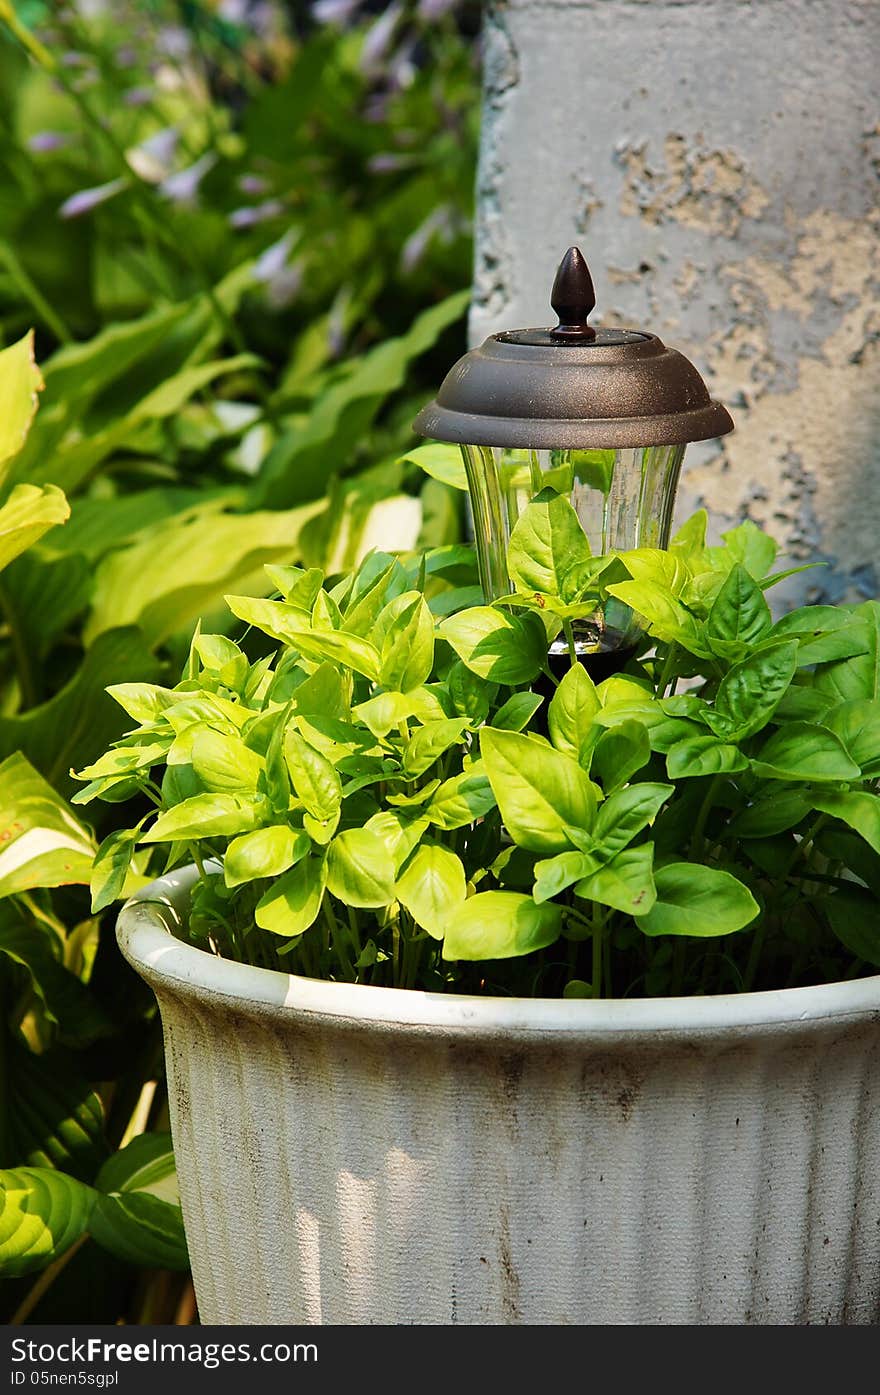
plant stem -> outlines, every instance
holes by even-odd
[[[691,858],[695,861],[699,861],[702,857],[705,844],[704,833],[707,820],[712,808],[717,790],[721,779],[721,775],[714,775],[710,782],[696,819],[691,842]]]
[[[816,836],[827,821],[829,816],[823,813],[819,813],[802,837],[786,869],[785,875],[789,876],[797,862],[802,859],[808,862]]]
[[[578,659],[575,642],[572,624],[570,619],[566,618],[563,622],[563,629],[568,646],[572,666],[578,664]]]
[[[11,1318],[10,1325],[23,1325],[55,1280],[90,1236],[85,1232],[57,1259],[50,1264],[38,1277]]]
[[[666,695],[666,687],[671,683],[671,689],[673,693],[677,682],[672,676],[677,650],[677,645],[671,641],[667,651],[657,686],[658,696],[662,697]]]
[[[744,992],[752,989],[759,966],[766,933],[763,920],[754,931],[744,974],[742,988]]]
[[[595,1000],[602,996],[603,976],[603,942],[604,920],[598,908],[594,914],[593,925],[592,952],[592,995]]]
[[[685,937],[676,937],[673,952],[673,966],[671,990],[671,996],[681,996],[683,990],[686,962],[687,942]]]

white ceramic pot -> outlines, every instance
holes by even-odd
[[[122,910],[118,932],[124,954],[158,994],[164,1026],[171,1114],[184,1214],[203,1323],[869,1323],[877,1320],[880,1290],[880,977],[810,988],[719,997],[590,1002],[462,997],[314,981],[225,961],[177,941],[194,873],[189,869],[156,882]]]

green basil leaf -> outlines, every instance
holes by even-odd
[[[568,499],[546,487],[526,507],[517,519],[510,536],[507,558],[508,573],[516,589],[521,592],[559,595],[562,578],[568,569],[591,561],[591,549],[576,513]]]
[[[620,559],[633,580],[637,582],[655,584],[671,593],[675,598],[680,598],[689,580],[689,571],[682,559],[673,552],[655,548],[644,547],[627,551]]]
[[[489,723],[493,728],[517,731],[522,731],[542,704],[543,700],[541,695],[530,692],[514,693],[496,712]]]
[[[234,839],[227,849],[224,860],[224,881],[231,888],[259,878],[280,876],[309,852],[310,839],[303,830],[295,830],[286,825],[262,828]]]
[[[671,785],[645,782],[633,785],[614,793],[599,806],[593,833],[595,848],[606,858],[610,858],[625,847],[645,828],[653,823],[661,807],[675,791]]]
[[[537,862],[534,867],[534,885],[533,896],[538,905],[548,901],[595,870],[597,866],[597,860],[587,852],[571,850]]]
[[[832,708],[823,723],[838,736],[851,759],[858,765],[865,776],[876,777],[880,772],[880,700],[856,699]]]
[[[101,844],[93,862],[90,883],[92,913],[97,914],[120,898],[128,876],[141,825],[133,829],[120,829],[110,834]]]
[[[488,717],[491,705],[498,691],[497,685],[481,678],[473,672],[460,660],[456,660],[448,672],[446,684],[453,710],[456,714],[470,718],[477,725],[482,724]]]
[[[572,450],[568,456],[575,475],[581,483],[606,495],[610,492],[617,455],[615,450]]]
[[[258,926],[285,938],[292,938],[306,931],[316,919],[322,903],[326,878],[325,859],[310,855],[298,862],[294,867],[275,882],[258,903],[255,912],[255,921]]]
[[[135,722],[142,724],[153,723],[162,716],[166,708],[172,705],[178,699],[178,694],[172,690],[147,683],[123,683],[107,686],[106,691]]]
[[[677,862],[655,869],[656,903],[646,915],[637,917],[637,925],[647,936],[686,935],[705,937],[725,935],[746,927],[757,916],[760,908],[751,893],[736,877],[722,870],[697,864]]]
[[[801,789],[782,790],[758,800],[731,821],[730,832],[740,838],[746,839],[771,837],[796,827],[813,809],[811,798]]]
[[[314,715],[346,721],[350,721],[352,688],[351,673],[338,669],[334,664],[325,661],[319,665],[313,674],[297,687],[294,694],[295,709],[298,715]]]
[[[789,686],[797,668],[797,642],[788,641],[761,650],[730,668],[719,686],[714,709],[706,713],[705,720],[717,736],[725,740],[741,740],[761,730],[771,718],[776,706]]]
[[[550,945],[560,936],[562,909],[552,904],[537,905],[530,896],[508,891],[492,891],[477,894],[466,901],[452,916],[443,944],[443,959],[475,961],[518,957]]]
[[[858,834],[838,824],[833,823],[819,829],[814,840],[816,849],[832,862],[839,862],[869,888],[876,898],[880,898],[880,858]]]
[[[741,564],[752,577],[759,580],[766,576],[772,566],[778,551],[778,543],[748,519],[735,528],[722,534],[726,547],[727,554],[737,563]]]
[[[670,779],[690,778],[744,770],[749,768],[749,760],[735,745],[727,744],[712,736],[701,736],[680,741],[671,747],[667,755],[667,772]]]
[[[559,750],[580,759],[582,754],[588,751],[590,739],[594,736],[593,719],[601,707],[596,688],[582,664],[578,663],[572,665],[565,673],[551,699],[548,710],[548,728],[552,743]]]
[[[687,520],[671,539],[669,546],[670,550],[681,554],[686,558],[693,555],[699,555],[705,547],[706,535],[708,523],[708,515],[706,509],[699,509]]]
[[[655,905],[656,891],[652,872],[654,848],[652,842],[622,850],[609,861],[581,880],[575,888],[575,894],[583,899],[598,902],[628,915],[643,916]]]
[[[546,632],[540,619],[532,615],[514,616],[490,607],[476,607],[449,618],[441,623],[438,632],[451,646],[464,664],[481,678],[511,685],[531,682],[541,670],[547,658]]]
[[[339,630],[312,630],[301,609],[284,603],[239,596],[226,596],[226,601],[233,614],[310,659],[342,664],[373,681],[378,681],[380,664],[378,651],[369,641],[355,634]]]
[[[877,913],[877,896],[854,886],[852,889],[841,890],[832,895],[817,902],[817,907],[824,911],[834,933],[848,951],[857,958],[880,968],[880,920]]]
[[[264,767],[264,761],[239,738],[226,735],[206,726],[199,726],[196,730],[190,749],[190,763],[205,789],[211,792],[242,790],[255,791]]]
[[[476,762],[461,773],[442,783],[433,793],[424,811],[431,823],[440,828],[449,831],[468,825],[483,817],[496,807],[496,798],[482,762]],[[396,804],[403,805],[405,800],[401,797],[394,800]]]
[[[651,749],[646,729],[638,720],[630,719],[622,722],[603,733],[593,751],[589,772],[600,781],[606,794],[610,794],[627,783],[635,773],[646,765],[651,757]]]
[[[605,708],[596,713],[594,720],[597,725],[610,730],[628,720],[638,721],[645,728],[652,751],[664,754],[678,742],[687,738],[705,735],[705,728],[694,721],[667,716],[658,702],[648,699],[643,702]]]
[[[308,812],[303,812],[303,826],[305,831],[314,843],[325,846],[330,842],[337,830],[341,816],[341,809],[337,808],[332,814],[322,818],[313,815]]]
[[[812,806],[817,810],[839,819],[859,834],[875,852],[880,853],[880,799],[877,795],[861,791],[846,792],[842,791],[813,791],[811,795]]]
[[[852,780],[859,777],[860,769],[849,757],[839,739],[828,728],[818,725],[797,722],[787,724],[772,735],[753,759],[753,771],[764,779],[818,781]]]
[[[861,699],[874,700],[880,698],[880,602],[870,601],[853,608],[851,615],[864,624],[865,652],[850,658],[822,665],[817,668],[814,678],[815,689],[831,696],[835,701],[844,702]]]
[[[308,813],[314,818],[320,821],[331,819],[338,811],[342,797],[342,784],[338,773],[330,760],[306,741],[292,724],[288,723],[283,736],[283,752],[294,791]]]
[[[262,799],[245,794],[209,793],[188,798],[161,814],[151,828],[138,840],[143,843],[155,843],[229,836],[249,831],[259,824],[265,807]]]
[[[443,939],[453,915],[466,900],[466,879],[463,864],[457,855],[435,843],[424,843],[416,852],[397,882],[396,897],[418,924],[436,939]]]
[[[363,826],[380,838],[387,848],[395,866],[395,872],[398,874],[430,824],[426,816],[408,817],[405,813],[390,809],[374,814]]]
[[[678,643],[689,652],[699,657],[711,658],[711,650],[706,639],[703,624],[671,594],[665,586],[657,583],[630,581],[609,585],[607,591],[642,617],[650,635],[667,643]]]
[[[404,461],[414,463],[428,475],[446,485],[459,490],[466,491],[468,487],[467,478],[460,446],[437,443],[431,443],[410,449],[402,459]]]
[[[752,648],[771,630],[772,622],[770,611],[761,589],[743,565],[737,563],[731,570],[714,601],[707,619],[707,634],[709,638],[736,642]]]
[[[567,825],[588,829],[592,827],[597,805],[597,790],[576,760],[552,747],[547,742],[521,734],[484,728],[481,733],[481,749],[487,773],[504,823],[510,835],[519,846],[538,853],[551,854],[563,851],[572,846],[565,830]]]
[[[373,636],[381,635],[380,680],[385,687],[407,693],[425,683],[430,675],[434,657],[434,619],[423,597],[418,593],[407,592],[393,599],[378,617]]]
[[[452,718],[428,723],[417,729],[405,747],[403,759],[403,769],[408,778],[416,778],[427,770],[451,747],[463,741],[465,731],[471,726],[466,718]]]
[[[834,706],[832,699],[826,694],[818,692],[811,687],[804,686],[795,681],[783,695],[776,707],[773,716],[774,722],[803,721],[831,725],[825,719]]]
[[[373,908],[385,906],[395,899],[395,879],[396,871],[392,855],[380,837],[365,828],[351,828],[340,833],[330,845],[327,858],[327,887],[344,905]]]

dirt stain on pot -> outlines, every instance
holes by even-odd
[[[505,1200],[500,1207],[499,1224],[499,1252],[501,1283],[501,1300],[505,1316],[509,1321],[516,1322],[519,1318],[520,1279],[513,1260],[511,1240],[509,1207]]]

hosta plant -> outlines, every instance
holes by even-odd
[[[194,861],[201,871],[185,936],[214,953],[314,977],[450,991],[590,997],[730,991],[820,982],[871,972],[880,962],[880,796],[880,604],[803,607],[774,622],[766,598],[778,547],[748,521],[707,546],[705,513],[695,514],[664,551],[645,549],[594,559],[564,497],[545,488],[518,521],[508,551],[512,593],[490,607],[480,602],[469,548],[445,547],[414,558],[372,553],[354,574],[327,580],[318,569],[273,568],[277,599],[227,598],[241,625],[239,639],[196,633],[183,679],[175,688],[123,683],[111,692],[139,726],[84,771],[78,801],[136,799],[134,826],[103,841],[91,885],[96,911],[118,898],[136,849],[155,848],[154,871]],[[644,638],[625,670],[595,685],[572,645],[567,670],[548,666],[548,646],[598,607],[631,609]]]

